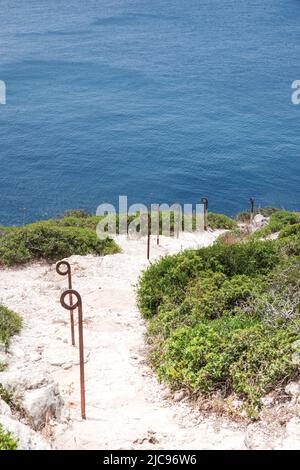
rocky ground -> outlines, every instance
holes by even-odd
[[[20,437],[21,448],[49,448],[50,443],[55,449],[205,449],[300,448],[300,421],[298,414],[299,384],[293,384],[285,403],[277,404],[272,397],[267,397],[263,420],[257,423],[237,421],[211,413],[204,413],[191,406],[184,393],[171,394],[167,387],[158,383],[156,377],[146,364],[147,353],[144,340],[145,326],[135,304],[135,289],[140,273],[149,265],[146,256],[146,240],[128,240],[123,236],[117,240],[123,249],[122,253],[102,258],[90,256],[82,257],[74,256],[69,259],[73,272],[73,285],[81,294],[83,299],[87,414],[86,421],[80,418],[78,347],[71,347],[68,312],[60,307],[59,298],[66,286],[66,279],[57,275],[54,265],[36,264],[17,269],[0,270],[0,302],[21,314],[25,320],[22,334],[13,340],[10,353],[6,358],[9,367],[0,374],[0,383],[14,394],[20,406],[12,410],[4,403],[0,401],[0,423]],[[159,248],[153,239],[151,248],[151,259],[179,251],[187,247],[207,246],[215,240],[219,232],[181,235],[179,239],[162,238]]]

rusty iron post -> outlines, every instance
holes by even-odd
[[[151,232],[151,215],[148,210],[148,216],[147,233],[147,260],[151,259],[150,258],[150,250]]]
[[[72,279],[71,268],[70,264],[66,261],[61,261],[57,263],[56,268],[56,272],[60,275],[64,276],[68,275],[68,290],[72,291]],[[73,346],[75,346],[75,338],[74,323],[74,319],[73,310],[70,310],[70,315],[71,335],[71,341]],[[70,292],[69,297],[70,306],[74,305],[73,304],[72,294]],[[61,268],[65,267],[66,269],[65,270],[61,269]]]
[[[207,197],[203,197],[201,200],[201,203],[204,204],[204,230],[207,231],[208,227],[208,199]]]
[[[254,215],[254,205],[255,201],[253,196],[251,196],[250,199],[250,223],[254,222],[253,221]]]
[[[158,203],[157,205],[157,245],[159,245],[160,241],[160,207]]]
[[[67,289],[61,296],[60,301],[62,306],[69,311],[74,311],[77,307],[78,311],[78,323],[79,345],[80,372],[80,378],[81,400],[81,413],[82,419],[86,419],[85,394],[85,388],[84,365],[84,354],[83,331],[83,317],[82,300],[80,294],[76,291],[72,289]],[[75,304],[70,305],[65,302],[65,299],[68,295],[70,300],[70,295],[76,297],[77,300]]]

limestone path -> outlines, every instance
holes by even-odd
[[[204,417],[201,413],[191,408],[187,401],[174,402],[163,385],[159,384],[154,374],[147,365],[147,348],[144,341],[145,325],[136,306],[135,289],[140,274],[148,265],[146,257],[146,240],[128,240],[124,237],[118,237],[118,242],[123,249],[122,253],[106,257],[74,256],[69,259],[73,270],[73,285],[81,294],[83,299],[86,385],[86,404],[87,420],[81,420],[79,382],[78,349],[71,346],[67,311],[62,309],[59,302],[60,295],[66,287],[66,279],[56,274],[54,265],[34,264],[25,268],[1,270],[0,302],[20,313],[24,319],[24,327],[21,335],[12,344],[12,354],[16,361],[29,361],[34,369],[36,364],[45,366],[59,384],[61,393],[65,403],[61,422],[52,422],[52,436],[54,448],[64,449],[245,449],[245,431],[242,426],[225,419],[212,415]],[[219,232],[181,235],[179,239],[161,237],[161,246],[157,247],[154,239],[151,248],[151,259],[178,252],[184,248],[210,245],[215,240]]]

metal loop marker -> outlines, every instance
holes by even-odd
[[[67,310],[72,311],[78,308],[78,322],[79,344],[80,373],[81,400],[81,413],[82,419],[86,419],[85,400],[85,388],[84,365],[84,355],[83,332],[83,319],[82,300],[80,294],[76,291],[72,289],[67,289],[61,296],[60,301],[62,306]],[[74,296],[76,298],[76,302],[73,304],[67,304],[65,300],[67,296],[70,298]]]
[[[59,275],[64,276],[68,275],[68,289],[72,291],[72,277],[71,268],[70,264],[66,261],[61,261],[56,264],[56,271]],[[70,314],[71,336],[71,341],[73,346],[75,346],[75,339],[74,318],[73,311],[74,310],[70,309]],[[70,294],[69,297],[70,306],[74,305],[73,304],[72,294]],[[66,269],[61,269],[64,267]]]

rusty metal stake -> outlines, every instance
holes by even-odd
[[[254,215],[254,203],[255,201],[253,196],[251,196],[250,199],[250,223],[254,222],[253,221]]]
[[[157,208],[157,244],[158,246],[160,242],[159,237],[160,239],[160,207],[158,203]]]
[[[69,311],[74,311],[77,307],[78,311],[78,323],[79,345],[80,372],[81,403],[81,413],[82,419],[86,419],[85,398],[85,388],[84,365],[84,354],[83,331],[83,319],[82,300],[80,294],[76,291],[72,289],[67,289],[61,296],[60,301],[62,306]],[[65,302],[65,298],[69,295],[69,300],[73,296],[77,298],[77,300],[75,304],[70,305]]]
[[[208,199],[207,197],[203,197],[201,200],[201,203],[204,204],[204,230],[207,231],[208,227]]]
[[[147,260],[151,259],[150,258],[150,249],[151,231],[151,216],[148,210],[148,218],[147,239]]]
[[[70,264],[66,261],[61,261],[57,263],[56,268],[56,272],[60,275],[64,276],[68,275],[68,289],[72,291],[72,279],[71,268]],[[71,335],[71,341],[73,346],[75,346],[75,338],[74,323],[74,319],[73,310],[70,310],[70,315]],[[69,297],[70,306],[74,305],[73,304],[72,294],[70,292]],[[60,269],[63,267],[67,268],[64,270]]]

